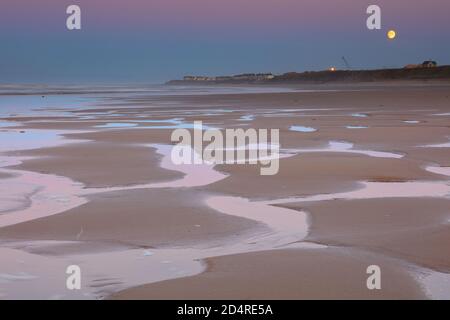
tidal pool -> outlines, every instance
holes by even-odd
[[[311,127],[301,126],[292,126],[288,129],[291,131],[294,131],[308,133],[315,132],[318,130],[316,129]]]
[[[134,123],[116,122],[114,123],[108,123],[101,125],[94,126],[94,127],[99,128],[123,128],[134,127],[138,125],[139,124]]]
[[[365,126],[353,126],[349,125],[351,126],[346,126],[347,129],[365,129],[369,127]]]

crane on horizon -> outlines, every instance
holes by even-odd
[[[343,60],[346,67],[346,68],[350,70],[351,68],[351,67],[346,58],[344,57],[346,56],[342,56],[342,60]]]

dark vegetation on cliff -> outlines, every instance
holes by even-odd
[[[375,82],[380,81],[403,80],[450,80],[450,66],[438,66],[440,67],[420,68],[386,69],[368,70],[351,70],[321,71],[291,72],[274,76],[273,79],[258,80],[234,79],[201,81],[201,80],[190,81],[184,80],[173,80],[168,82],[168,84],[239,84],[243,83],[266,84],[295,83],[317,83],[340,82]]]

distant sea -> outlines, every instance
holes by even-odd
[[[95,106],[100,101],[104,99],[140,97],[151,96],[201,95],[218,94],[260,93],[269,92],[291,92],[295,89],[278,87],[234,86],[178,86],[160,85],[138,86],[56,86],[34,85],[0,85],[0,117],[28,116],[37,115],[51,115],[60,114],[66,109],[81,109]]]

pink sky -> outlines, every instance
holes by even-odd
[[[417,29],[437,29],[450,27],[450,0],[380,0],[376,1],[360,0],[200,0],[129,0],[123,1],[101,0],[41,0],[37,1],[21,0],[2,0],[1,8],[2,26],[23,28],[33,23],[35,27],[50,26],[64,18],[64,8],[70,4],[79,4],[88,20],[89,27],[99,30],[129,29],[158,27],[203,29],[207,32],[212,29],[260,28],[261,33],[268,29],[285,31],[294,28],[311,28],[311,32],[320,32],[320,28],[340,30],[364,26],[365,16],[365,9],[370,3],[382,6],[384,22],[389,25]]]
[[[430,59],[437,60],[439,64],[450,64],[450,0],[181,0],[0,0],[0,36],[5,44],[0,53],[0,68],[3,78],[12,81],[51,79],[101,79],[146,79],[166,80],[189,73],[199,73],[208,75],[268,71],[279,73],[296,70],[320,70],[333,65],[341,66],[341,56],[346,56],[355,68],[397,67]],[[78,4],[82,10],[82,31],[70,32],[66,29],[66,7],[72,4]],[[366,26],[366,10],[369,4],[379,4],[382,10],[382,31],[369,31]],[[398,36],[395,41],[388,41],[385,34],[389,28],[397,29]]]

